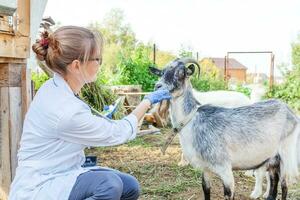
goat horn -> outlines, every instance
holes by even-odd
[[[179,60],[185,64],[191,63],[195,64],[198,68],[198,73],[199,71],[198,75],[198,79],[199,78],[200,72],[200,65],[199,64],[195,59],[191,58],[182,58]]]

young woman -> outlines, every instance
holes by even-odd
[[[55,72],[54,77],[46,82],[38,91],[31,104],[25,119],[18,157],[18,166],[16,170],[16,175],[11,186],[9,200],[16,200],[81,200],[86,199],[116,200],[120,199],[129,200],[134,200],[138,198],[140,189],[138,182],[133,176],[108,168],[102,168],[95,170],[89,170],[81,167],[85,160],[84,149],[89,146],[109,146],[121,144],[136,137],[137,123],[152,104],[171,98],[169,92],[163,90],[154,92],[147,95],[131,114],[120,120],[111,120],[101,116],[93,115],[89,106],[77,97],[84,84],[95,81],[102,59],[102,40],[101,36],[85,28],[73,26],[66,26],[58,29],[52,34],[44,32],[41,38],[33,46],[33,50],[36,54],[38,59],[46,62],[47,66]]]

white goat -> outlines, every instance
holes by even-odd
[[[216,106],[223,106],[221,107],[231,108],[243,106],[250,105],[252,102],[247,96],[239,92],[233,91],[225,91],[221,90],[215,91],[201,92],[194,89],[193,90],[193,94],[196,100],[202,104],[210,104]],[[189,164],[187,160],[185,159],[183,154],[181,154],[181,159],[179,163],[177,164],[180,166],[185,166]]]
[[[171,120],[174,131],[179,133],[180,142],[184,155],[194,168],[203,168],[202,187],[204,191],[205,200],[210,200],[210,172],[217,174],[223,182],[225,199],[234,199],[234,179],[232,170],[239,169],[257,169],[263,165],[267,165],[270,174],[271,184],[268,200],[275,200],[277,195],[278,171],[280,168],[280,176],[282,188],[282,199],[285,200],[287,195],[287,186],[298,174],[296,159],[296,143],[300,129],[300,121],[285,104],[277,100],[272,100],[256,103],[249,106],[245,106],[236,108],[226,108],[207,105],[202,105],[194,98],[189,78],[195,72],[195,65],[199,67],[197,61],[190,59],[176,59],[167,65],[164,70],[152,68],[152,72],[162,77],[156,84],[156,89],[168,89],[173,97],[170,102],[170,110]],[[187,67],[184,64],[192,64]]]
[[[263,194],[263,198],[267,198],[269,194],[270,190],[271,181],[269,175],[269,174],[267,171],[267,166],[262,166],[262,167],[256,170],[254,170],[252,174],[250,173],[246,174],[248,175],[255,176],[255,185],[254,189],[249,197],[255,199],[259,198],[262,195],[263,179],[265,176],[267,180],[266,187],[267,185],[265,193]],[[298,166],[300,169],[300,136],[298,136],[297,145],[297,158]]]

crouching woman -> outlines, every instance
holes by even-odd
[[[44,32],[41,38],[32,46],[38,60],[44,61],[54,73],[54,77],[50,79],[39,89],[32,102],[25,118],[18,156],[18,166],[16,170],[16,175],[12,183],[9,196],[9,200],[80,200],[116,200],[120,199],[129,200],[138,199],[140,189],[138,181],[133,176],[113,169],[105,168],[90,170],[81,167],[85,160],[84,149],[89,146],[111,146],[121,144],[136,137],[137,123],[152,104],[170,98],[169,92],[163,90],[150,93],[136,108],[132,113],[120,120],[112,120],[92,114],[90,107],[78,97],[81,88],[87,83],[95,81],[102,59],[102,41],[101,36],[85,28],[73,26],[65,26],[58,29],[53,33]]]

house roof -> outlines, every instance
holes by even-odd
[[[239,62],[235,59],[233,58],[229,58],[229,64],[228,69],[245,69],[246,71],[247,67]],[[225,58],[217,58],[213,57],[215,58],[209,58],[207,59],[211,59],[214,64],[219,68],[224,68],[225,62]]]

